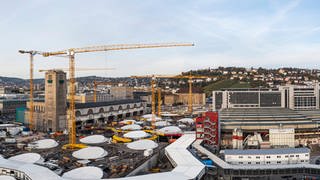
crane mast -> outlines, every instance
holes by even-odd
[[[156,114],[155,110],[156,106],[155,108],[155,83],[156,85],[155,80],[156,79],[152,78],[151,83],[152,100],[151,104],[152,102],[152,128],[155,129],[155,112]]]
[[[159,86],[157,90],[158,92],[158,116],[161,117],[161,107],[162,103],[161,96],[161,89]]]
[[[37,54],[41,54],[41,52],[32,50],[19,50],[18,52],[22,54],[29,54],[29,65],[30,83],[29,81],[30,89],[30,94],[29,101],[30,105],[29,114],[29,129],[32,131],[34,128],[33,116],[34,112],[34,88],[33,80],[34,64],[34,56]]]
[[[189,85],[188,92],[188,113],[192,114],[193,110],[193,94],[192,89],[193,79],[202,79],[213,78],[215,77],[207,76],[199,76],[193,75],[189,74],[191,75],[155,75],[137,76],[130,76],[133,78],[150,78],[154,79],[158,78],[167,79],[188,79],[188,87]],[[161,100],[159,102],[159,99],[161,99],[161,95],[160,96],[158,95],[158,115],[160,115],[161,111]],[[152,104],[152,112],[155,113],[155,105]],[[156,102],[155,101],[155,95],[152,95],[152,102]],[[153,84],[152,86],[153,82],[155,84],[154,80],[151,80],[151,87],[153,87]],[[158,89],[158,94],[160,94],[161,92],[162,91]],[[152,93],[154,93],[155,89],[153,88],[152,91]]]
[[[31,53],[29,54],[30,58],[30,73],[29,71],[30,75],[30,103],[29,120],[29,127],[30,131],[32,131],[34,127],[33,128],[34,122],[33,122],[34,106],[34,100],[33,93],[34,95],[33,90],[34,86],[33,81],[33,71],[34,67],[33,62],[33,57],[34,57],[33,53]]]

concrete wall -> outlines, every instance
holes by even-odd
[[[149,159],[137,168],[127,175],[127,177],[139,175],[144,174],[150,169],[156,166],[157,162],[159,157],[164,155],[164,150],[161,151],[155,154]]]

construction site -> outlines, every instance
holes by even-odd
[[[19,50],[23,54],[28,54],[30,59],[30,95],[23,123],[0,124],[1,145],[0,173],[17,179],[36,180],[47,174],[47,179],[111,179],[115,178],[132,179],[162,179],[166,177],[173,179],[213,179],[222,178],[229,179],[240,178],[266,179],[268,176],[259,177],[269,171],[276,180],[289,176],[293,178],[316,177],[320,168],[310,162],[318,155],[318,140],[316,136],[318,114],[307,114],[286,107],[285,98],[281,98],[281,92],[241,89],[236,92],[213,92],[213,104],[207,104],[205,94],[192,86],[195,80],[209,80],[215,78],[210,76],[182,75],[159,75],[131,76],[133,80],[148,79],[151,84],[142,91],[137,87],[132,87],[125,82],[120,83],[97,81],[90,82],[91,86],[84,90],[76,86],[75,71],[75,54],[132,49],[195,46],[189,43],[171,43],[167,44],[130,44],[99,46],[71,49],[52,52],[29,51]],[[69,69],[59,69],[39,70],[45,73],[45,81],[44,98],[34,98],[33,85],[33,64],[35,55],[49,56],[66,56],[69,61]],[[160,82],[167,79],[187,80],[186,87],[170,93],[160,86]],[[304,90],[312,95],[309,87]],[[293,174],[298,168],[300,173]],[[295,88],[301,92],[305,89]],[[219,111],[213,110],[221,107]]]
[[[151,84],[147,91],[151,93],[150,107],[147,101],[140,99],[132,99],[127,85],[114,89],[123,99],[106,100],[108,95],[102,91],[100,86],[113,84],[109,82],[93,82],[94,89],[91,100],[87,98],[78,98],[78,93],[75,86],[75,54],[92,52],[134,49],[188,46],[194,46],[189,43],[169,43],[165,44],[143,44],[113,45],[77,48],[53,52],[27,51],[22,50],[18,51],[23,54],[28,54],[30,59],[30,97],[25,114],[25,122],[21,124],[1,124],[1,158],[7,159],[7,165],[17,162],[36,165],[50,170],[59,177],[69,179],[88,179],[117,178],[156,173],[171,173],[178,164],[170,158],[170,150],[165,150],[173,143],[187,132],[195,130],[194,122],[192,85],[193,79],[203,79],[210,78],[204,76],[180,75],[172,76],[160,75],[132,76],[132,78],[151,78]],[[166,108],[162,105],[161,90],[156,83],[162,78],[188,79],[189,90],[186,96],[187,109],[183,108],[168,112],[161,112]],[[69,60],[69,69],[39,70],[45,73],[45,98],[41,100],[34,100],[33,82],[34,58],[37,54],[45,57],[56,56],[66,56]],[[12,176],[18,179],[33,179],[30,174],[19,175],[15,172],[2,169],[2,174]],[[90,172],[85,175],[79,174],[82,167]],[[68,78],[64,70],[69,72]],[[190,175],[197,177],[199,173]]]

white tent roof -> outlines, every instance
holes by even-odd
[[[89,167],[82,167],[74,169],[65,173],[64,173],[62,177],[64,178],[77,180],[100,179],[103,177],[103,172],[100,168],[96,167],[92,167],[88,166]]]
[[[161,113],[162,116],[172,117],[176,116],[180,116],[178,114],[170,113]]]
[[[135,124],[130,124],[132,125],[126,125],[120,128],[123,130],[140,130],[143,128],[139,125]]]
[[[136,121],[135,124],[142,125],[145,123],[142,121]]]
[[[179,127],[175,126],[166,126],[168,127],[161,128],[159,131],[162,133],[167,134],[171,134],[182,133],[182,131]]]
[[[51,139],[44,139],[40,140],[33,142],[27,146],[35,147],[37,149],[44,149],[53,148],[58,146],[58,144],[55,140]]]
[[[180,128],[186,128],[188,126],[184,124],[181,124],[177,126]]]
[[[88,136],[80,139],[80,142],[86,144],[98,144],[106,142],[108,139],[109,138],[105,138],[103,135],[90,135],[92,136]]]
[[[0,176],[0,180],[17,180],[15,178],[11,176],[1,175]]]
[[[78,159],[96,159],[104,157],[108,155],[108,152],[103,149],[104,148],[98,147],[86,147],[88,148],[84,148],[76,151],[72,153],[72,156]]]
[[[147,119],[152,117],[152,114],[146,114],[142,116],[142,118],[146,118]]]
[[[156,116],[154,119],[156,121],[161,121],[163,119],[161,118]],[[153,122],[152,116],[151,118],[147,118],[146,120],[151,122],[152,120]]]
[[[155,126],[167,126],[171,125],[171,123],[166,121],[157,121],[156,123],[155,121]]]
[[[43,162],[43,159],[40,154],[36,153],[25,153],[23,154],[22,154],[10,157],[9,160],[12,160],[26,163],[30,163]]]
[[[185,123],[193,124],[194,122],[195,121],[191,118],[183,118],[179,120],[178,121],[178,122]]]
[[[159,146],[158,145],[158,144],[151,140],[143,139],[144,140],[140,140],[133,142],[127,144],[127,147],[131,149],[138,150],[153,149]]]
[[[144,138],[150,135],[150,134],[147,133],[143,131],[138,130],[140,131],[132,131],[124,134],[124,136],[125,138],[138,139]]]
[[[0,124],[0,127],[14,127],[18,125],[12,124]]]

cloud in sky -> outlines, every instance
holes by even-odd
[[[0,70],[2,76],[15,76],[28,78],[28,57],[17,53],[17,49],[58,50],[73,47],[81,47],[91,45],[96,45],[126,43],[184,42],[195,42],[196,46],[167,49],[152,49],[94,53],[77,55],[77,67],[112,67],[117,69],[112,71],[78,72],[77,75],[125,76],[149,74],[173,74],[192,69],[223,66],[268,67],[292,66],[299,67],[318,68],[320,41],[320,11],[320,2],[316,0],[267,0],[263,1],[249,0],[240,1],[236,0],[187,0],[183,1],[173,0],[115,0],[101,1],[97,0],[87,1],[72,0],[68,1],[38,0],[32,0],[27,2],[15,1],[4,2],[0,8],[0,47],[1,51],[0,58],[1,63]],[[66,58],[48,58],[36,57],[35,62],[36,69],[43,69],[65,67],[69,66]],[[36,73],[36,77],[43,77],[42,73]]]

